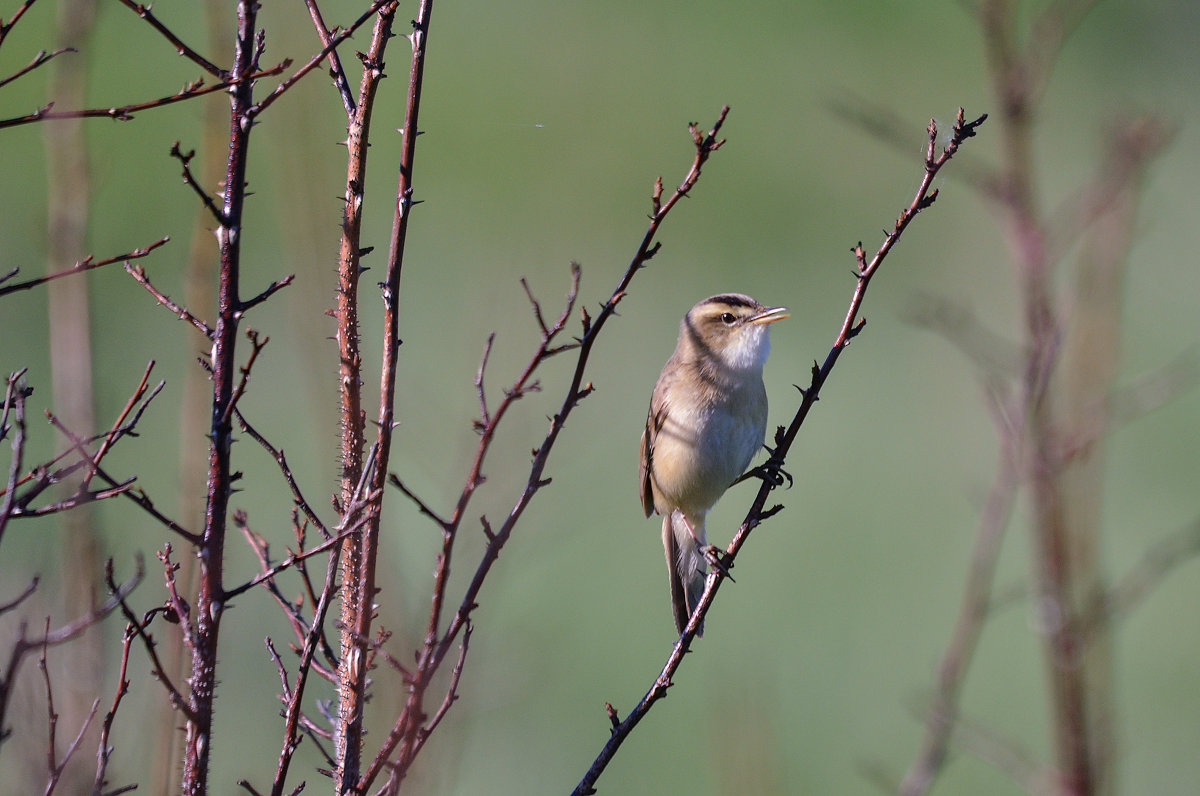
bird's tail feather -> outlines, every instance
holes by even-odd
[[[692,613],[698,605],[704,590],[706,573],[706,562],[697,540],[702,544],[706,542],[703,522],[690,530],[681,512],[674,511],[663,517],[663,542],[670,584],[673,614],[677,631],[682,634]],[[703,636],[703,622],[697,628],[697,636]]]

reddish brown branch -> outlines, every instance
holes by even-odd
[[[135,789],[137,785],[129,785],[113,791],[106,791],[108,766],[113,750],[110,744],[112,729],[119,708],[124,697],[128,692],[130,684],[127,674],[129,659],[133,638],[133,634],[125,633],[123,637],[121,659],[118,674],[118,686],[111,705],[106,713],[102,722],[97,752],[97,766],[93,786],[93,793],[111,796]]]
[[[7,77],[0,79],[0,88],[2,88],[7,84],[14,81],[44,65],[54,58],[65,53],[74,53],[78,51],[72,47],[63,47],[50,52],[42,50],[37,53],[30,63],[13,73]]]
[[[227,80],[230,76],[227,71],[219,67],[182,42],[176,34],[153,14],[150,6],[128,0],[119,0],[169,41],[179,55],[187,58],[198,65],[211,75],[223,81]]]
[[[229,517],[229,503],[234,487],[232,418],[238,389],[237,347],[239,324],[243,316],[241,293],[241,247],[250,142],[255,79],[259,74],[259,59],[266,41],[257,25],[258,4],[252,0],[239,0],[236,7],[237,29],[232,67],[229,71],[230,125],[220,222],[217,232],[220,261],[217,290],[217,315],[212,337],[211,370],[212,394],[205,520],[198,551],[199,569],[193,616],[195,621],[181,789],[184,796],[202,796],[207,793],[221,623],[227,605],[224,586],[225,548]]]
[[[159,304],[169,310],[180,319],[190,324],[211,340],[213,335],[213,329],[201,319],[160,291],[151,283],[142,265],[132,265],[127,263],[125,269],[128,274],[152,295]]]
[[[635,275],[659,249],[655,239],[670,210],[693,189],[708,158],[724,143],[717,136],[730,108],[725,106],[710,131],[701,132],[696,124],[688,125],[696,151],[691,166],[681,183],[664,203],[661,179],[657,180],[653,192],[651,221],[630,263],[595,319],[582,309],[582,333],[575,343],[557,347],[553,344],[573,313],[580,272],[578,265],[572,263],[572,279],[563,311],[553,323],[547,326],[536,299],[529,295],[541,337],[535,352],[494,411],[488,412],[482,385],[489,344],[475,381],[481,396],[481,419],[475,423],[481,439],[455,508],[443,529],[443,545],[435,566],[434,596],[423,646],[417,654],[417,668],[409,684],[409,693],[404,708],[358,786],[363,791],[387,768],[395,782],[402,780],[425,741],[428,726],[424,717],[425,692],[431,680],[462,633],[470,626],[470,617],[488,573],[535,494],[551,481],[543,475],[550,455],[569,415],[593,387],[583,379],[594,343],[626,292]],[[439,629],[455,538],[471,497],[482,480],[482,467],[497,427],[514,401],[536,386],[533,376],[538,366],[556,352],[576,348],[576,364],[562,402],[541,445],[534,451],[528,480],[502,524],[494,530],[484,521],[488,544],[472,578],[445,630]],[[448,710],[454,691],[447,691],[440,704]],[[466,653],[460,645],[460,657]]]
[[[308,519],[320,532],[325,539],[332,537],[326,525],[320,518],[302,492],[290,468],[282,448],[276,448],[257,431],[245,418],[240,410],[235,410],[235,416],[242,431],[246,433],[268,452],[276,462],[292,493],[293,501],[304,513]]]
[[[340,57],[335,48],[331,48],[333,30],[326,26],[321,12],[316,0],[304,0],[323,48],[328,48],[329,72],[341,99],[348,118],[354,118],[357,106],[349,84],[347,75],[342,65]]]
[[[0,129],[26,124],[58,119],[89,118],[108,118],[119,121],[128,121],[133,119],[135,113],[166,106],[219,91],[225,91],[236,85],[236,81],[231,80],[205,86],[201,78],[185,85],[179,92],[152,100],[120,106],[62,111],[55,111],[53,102],[48,103],[32,113],[24,116],[0,119]],[[252,84],[256,79],[280,74],[290,66],[290,61],[285,61],[268,69],[251,73],[245,79],[245,83]]]
[[[147,256],[150,252],[169,242],[169,237],[164,237],[144,247],[136,249],[128,253],[117,255],[97,261],[90,255],[79,261],[69,268],[19,283],[4,285],[3,283],[17,274],[20,269],[15,268],[0,277],[0,296],[23,290],[27,290],[53,280],[84,272],[118,262],[133,260]]]
[[[195,155],[195,149],[184,153],[179,146],[179,141],[174,141],[170,149],[169,154],[180,162],[184,182],[196,195],[218,224],[224,221],[221,208],[217,206],[215,201],[199,183],[194,176],[190,168],[190,163]]]
[[[392,443],[399,325],[398,303],[408,219],[412,204],[412,182],[425,55],[433,0],[422,0],[408,40],[411,46],[398,181],[386,272],[381,286],[384,301],[379,404],[375,442],[367,492],[377,497],[361,509],[367,520],[360,535],[347,540],[342,552],[341,660],[335,756],[337,788],[344,792],[354,787],[361,777],[362,738],[368,667],[366,641],[371,635],[378,533],[386,471]],[[362,359],[359,346],[358,293],[362,256],[361,229],[370,129],[376,92],[384,74],[384,54],[392,34],[396,5],[384,5],[377,15],[369,48],[360,57],[362,68],[357,109],[349,120],[346,143],[348,155],[338,273],[337,308],[342,433],[340,503],[344,512],[349,510],[349,496],[369,470],[361,463],[365,441],[365,413],[362,407]]]
[[[251,118],[261,113],[284,93],[315,68],[328,57],[335,57],[336,48],[376,14],[390,18],[395,12],[399,0],[375,0],[348,28],[340,29],[333,36],[324,28],[323,23],[318,22],[318,29],[323,33],[322,38],[323,48],[293,74],[278,84],[272,92],[250,109]],[[343,72],[339,90],[345,86],[345,77]],[[310,14],[315,6],[309,2]],[[348,116],[354,112],[348,107]]]
[[[135,636],[141,640],[151,665],[151,672],[167,692],[169,701],[174,709],[179,710],[190,722],[194,716],[187,700],[175,685],[163,666],[157,654],[157,644],[146,629],[158,611],[148,612],[143,619],[139,619],[125,600],[128,592],[120,590],[115,583],[111,558],[106,564],[105,579],[111,594],[110,601],[118,605],[127,622],[126,636]],[[142,562],[139,556],[137,563],[137,576],[140,580],[142,572]],[[186,615],[178,621],[187,622]]]

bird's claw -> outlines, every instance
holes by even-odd
[[[762,464],[752,470],[748,473],[767,482],[773,487],[784,486],[785,480],[788,490],[793,486],[794,480],[790,474],[783,469],[782,462],[772,457]]]
[[[729,559],[728,554],[723,550],[714,545],[710,544],[702,548],[702,552],[706,560],[712,567],[720,572],[723,577],[735,582],[729,571],[733,564]]]

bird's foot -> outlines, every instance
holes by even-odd
[[[793,476],[783,469],[783,462],[772,456],[765,462],[747,472],[746,477],[757,477],[770,484],[772,488],[782,486],[786,482],[787,488],[791,488],[794,482]]]
[[[702,547],[702,552],[707,562],[715,569],[720,572],[723,577],[735,582],[729,571],[732,567],[733,563],[727,553],[723,550],[714,545],[710,544]]]

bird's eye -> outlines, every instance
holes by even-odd
[[[727,312],[721,314],[720,319],[723,323],[727,325],[731,325],[735,322],[736,318],[733,314]]]

